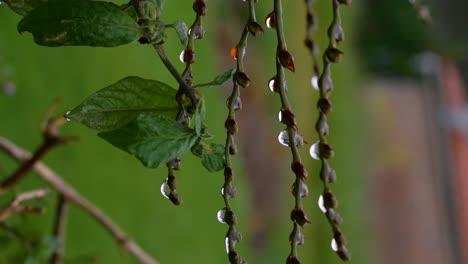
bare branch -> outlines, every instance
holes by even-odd
[[[24,202],[29,200],[33,200],[41,198],[47,195],[48,191],[47,189],[38,189],[35,190],[18,194],[7,206],[0,211],[0,221],[4,221],[11,216],[16,214],[37,213],[41,213],[45,212],[45,208],[28,206],[21,204]]]
[[[155,260],[142,249],[138,244],[128,237],[128,235],[97,207],[82,196],[70,185],[42,162],[38,161],[32,167],[37,174],[45,181],[49,183],[53,188],[67,199],[71,203],[75,204],[92,217],[105,229],[112,235],[122,248],[131,253],[141,264],[158,264],[159,262]],[[10,156],[18,161],[26,161],[30,159],[31,154],[4,138],[0,136],[0,150],[6,153]]]
[[[66,232],[67,221],[68,215],[68,207],[69,209],[68,203],[65,197],[61,193],[58,199],[55,218],[54,231],[54,235],[57,240],[57,245],[49,263],[54,264],[58,264],[62,263],[64,255],[65,250]]]

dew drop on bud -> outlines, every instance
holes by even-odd
[[[298,232],[296,234],[295,239],[295,243],[298,245],[303,245],[304,243],[305,237],[304,239],[304,235],[299,229]]]
[[[268,82],[268,86],[271,92],[276,92],[277,90],[277,88],[275,84],[275,78],[273,78]]]
[[[179,56],[180,61],[183,63],[185,63],[184,60],[185,49],[184,51],[183,49]]]
[[[318,141],[312,145],[309,152],[310,155],[313,159],[320,160],[319,149],[319,144],[320,142]]]
[[[281,110],[278,114],[279,123],[280,122],[282,122],[282,112]]]
[[[319,91],[319,80],[317,76],[313,76],[311,79],[311,84],[314,89],[314,90]]]
[[[226,252],[229,253],[229,239],[227,236],[225,239]]]
[[[72,121],[71,120],[68,116],[69,116],[71,111],[67,111],[65,115],[65,119],[68,121]]]
[[[283,132],[282,130],[278,136],[278,140],[281,145],[285,146],[289,146],[289,143],[288,134],[287,130],[283,130]]]
[[[327,211],[326,206],[325,208],[324,200],[322,195],[321,194],[318,200],[318,205],[320,209],[323,213],[326,213]]]
[[[308,195],[309,194],[309,190],[307,184],[302,180],[300,180],[299,185],[299,195],[302,197],[304,197]]]
[[[162,183],[161,188],[161,194],[167,199],[169,199],[169,195],[171,191],[167,181],[167,179]]]
[[[237,47],[233,47],[230,51],[230,56],[233,58],[237,60]]]
[[[267,27],[268,28],[272,29],[276,28],[276,23],[275,19],[274,12],[272,12],[268,14],[265,19],[265,23]]]
[[[226,224],[225,217],[226,213],[226,209],[224,208],[220,210],[217,213],[217,218],[220,223]]]
[[[338,245],[335,239],[332,239],[331,243],[331,247],[334,252],[337,252],[338,250]]]

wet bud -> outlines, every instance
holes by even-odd
[[[236,251],[229,251],[228,256],[228,258],[231,264],[240,264],[242,260],[240,259],[242,258],[238,255]]]
[[[322,165],[320,172],[320,179],[324,182],[329,182],[330,173],[332,169],[330,167],[328,163],[329,162],[324,162]]]
[[[255,36],[258,36],[264,32],[263,27],[262,29],[261,25],[254,21],[249,21],[247,25],[247,27],[250,33]]]
[[[324,97],[321,97],[318,101],[317,106],[321,113],[327,114],[331,112],[332,110],[332,106],[331,102],[328,98]]]
[[[336,225],[341,225],[343,223],[343,219],[342,218],[339,214],[339,213],[334,210],[335,209],[329,208],[326,213],[328,218]]]
[[[247,74],[243,72],[237,71],[236,72],[234,75],[234,78],[235,82],[241,86],[241,87],[246,88],[250,85],[250,80]]]
[[[170,164],[171,168],[175,170],[180,170],[182,168],[182,164],[180,159],[178,158],[175,159],[170,162]]]
[[[301,162],[297,161],[293,161],[291,165],[291,169],[295,174],[296,175],[301,176],[301,178],[307,178],[308,174],[307,171]]]
[[[228,198],[232,198],[236,196],[237,195],[237,191],[235,187],[236,186],[230,185],[232,184],[227,184],[226,186],[222,188],[221,193],[224,197],[225,193]]]
[[[352,3],[352,0],[338,0],[339,3],[344,5],[348,5]]]
[[[344,261],[348,261],[351,260],[351,254],[345,246],[341,247],[337,252],[338,256]]]
[[[187,64],[191,64],[195,63],[195,55],[193,50],[191,49],[186,49],[183,54],[183,62]]]
[[[329,144],[325,143],[319,143],[319,155],[321,158],[328,159],[332,158],[334,155],[334,151],[332,147]]]
[[[229,146],[229,154],[232,155],[236,155],[238,151],[237,146],[232,137],[231,138]]]
[[[292,231],[289,236],[289,241],[291,245],[293,244],[300,245],[304,244],[304,236],[300,229],[296,229]]]
[[[225,180],[228,184],[229,183],[232,181],[233,172],[231,167],[225,167],[224,172]]]
[[[305,213],[302,209],[298,208],[294,209],[293,209],[291,213],[291,220],[298,224],[302,227],[307,223],[311,223],[310,222],[307,217]]]
[[[142,44],[149,44],[150,42],[147,38],[143,37],[140,37],[138,40],[139,43]]]
[[[206,14],[206,5],[204,0],[196,0],[193,5],[193,9],[196,14],[200,16],[205,16]]]
[[[295,72],[294,58],[293,57],[287,50],[283,49],[280,49],[277,55],[279,61],[282,66],[293,72]]]
[[[340,50],[336,48],[332,47],[328,47],[326,51],[325,50],[325,54],[327,58],[330,62],[336,63],[340,62],[341,58],[343,54],[344,53]]]
[[[343,29],[341,25],[339,25],[335,28],[334,33],[334,37],[337,42],[339,42],[343,41],[345,37],[344,38],[344,33]]]
[[[224,219],[227,225],[228,224],[229,226],[233,225],[236,225],[237,223],[237,218],[233,211],[232,210],[228,210],[225,212],[225,216]]]
[[[225,123],[225,127],[227,130],[231,135],[235,134],[238,130],[238,128],[235,119],[231,118],[228,118]]]
[[[265,23],[268,28],[272,28],[272,29],[276,28],[276,21],[275,17],[274,12],[270,12],[266,17],[265,19]]]
[[[329,191],[325,191],[323,194],[324,204],[326,208],[337,208],[338,204],[338,201],[336,197],[333,193]]]
[[[340,248],[347,245],[348,242],[346,238],[339,228],[337,228],[334,232],[334,238],[337,243],[339,248]]]
[[[296,256],[289,256],[286,261],[286,264],[300,264],[300,262],[297,258]]]
[[[293,127],[294,129],[296,126],[296,122],[295,115],[287,108],[283,108],[281,111],[281,122],[289,127]]]
[[[269,86],[270,91],[274,92],[278,92],[279,88],[277,82],[276,76],[272,78],[271,78],[268,83],[268,88]]]
[[[327,136],[329,132],[329,127],[327,122],[327,118],[326,115],[323,114],[322,113],[316,123],[316,125],[315,127],[317,132],[322,136]]]
[[[201,25],[197,25],[194,29],[194,38],[196,39],[200,39],[204,38],[204,37],[206,33],[206,32],[203,26]]]
[[[182,199],[181,199],[176,191],[172,191],[168,196],[169,200],[175,205],[180,205],[182,201]]]
[[[333,82],[330,74],[327,74],[327,75],[320,79],[319,81],[319,85],[321,89],[323,88],[326,93],[328,93],[332,91],[333,87]]]

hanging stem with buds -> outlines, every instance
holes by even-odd
[[[342,27],[339,9],[340,5],[346,5],[351,3],[351,0],[332,0],[333,14],[332,22],[328,29],[329,44],[323,55],[323,70],[319,80],[319,87],[320,97],[317,104],[319,111],[319,117],[316,124],[316,129],[319,136],[319,141],[311,146],[310,153],[312,157],[321,161],[320,179],[322,180],[324,187],[323,193],[319,199],[319,205],[322,212],[326,214],[327,219],[331,226],[334,234],[332,242],[332,249],[338,254],[341,259],[347,261],[352,257],[346,247],[347,241],[339,226],[343,221],[341,217],[336,210],[338,203],[337,199],[332,192],[330,184],[336,180],[336,174],[333,168],[329,164],[328,160],[334,156],[334,151],[327,141],[327,137],[329,133],[329,126],[327,122],[327,116],[332,110],[332,105],[329,98],[333,89],[330,67],[331,63],[339,63],[343,52],[337,48],[339,42],[345,39]]]
[[[237,148],[235,144],[234,135],[238,129],[235,117],[235,112],[241,109],[240,87],[247,88],[250,84],[250,79],[245,72],[243,63],[249,34],[257,36],[264,32],[262,28],[256,21],[255,6],[255,0],[248,0],[249,17],[247,21],[237,46],[231,50],[231,54],[237,61],[236,70],[233,76],[233,87],[232,92],[227,100],[228,114],[227,118],[225,122],[225,126],[227,133],[225,147],[225,166],[224,173],[225,179],[222,190],[225,206],[218,214],[218,218],[229,226],[226,236],[226,246],[230,263],[235,264],[246,263],[235,250],[235,244],[241,240],[241,233],[236,229],[237,219],[232,209],[229,199],[236,195],[236,189],[231,183],[233,180],[233,171],[232,167],[231,156],[236,154]]]
[[[287,96],[287,85],[284,68],[294,72],[295,70],[294,59],[287,49],[284,33],[282,5],[282,0],[274,0],[274,11],[266,19],[267,23],[273,19],[275,23],[272,23],[276,29],[277,37],[276,68],[276,76],[270,81],[269,85],[271,89],[279,94],[281,104],[280,121],[286,125],[286,129],[281,132],[279,136],[280,143],[290,148],[293,160],[291,166],[291,168],[295,175],[295,180],[292,187],[292,193],[295,199],[295,206],[291,213],[291,219],[293,222],[293,228],[289,238],[291,248],[290,253],[286,261],[287,264],[293,264],[300,263],[297,254],[297,246],[304,243],[304,237],[300,229],[309,221],[303,209],[302,198],[308,195],[308,188],[306,184],[307,172],[301,161],[301,157],[297,148],[305,143],[301,135],[299,134],[295,116],[292,111],[292,108]]]

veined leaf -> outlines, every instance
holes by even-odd
[[[2,0],[2,2],[3,2],[9,6],[12,10],[18,14],[23,16],[39,6],[49,1],[50,0]]]
[[[181,20],[176,20],[172,26],[177,33],[181,42],[184,46],[187,45],[188,39],[188,28],[186,24]]]
[[[198,137],[196,131],[178,123],[174,120],[158,114],[142,113],[133,122],[122,128],[114,131],[99,133],[99,136],[113,145],[133,155],[141,161],[145,167],[156,168],[182,155],[194,145]]]
[[[141,112],[151,112],[166,115],[172,119],[176,116],[178,109],[178,104],[175,99],[176,95],[176,90],[164,83],[153,80],[149,80],[131,76],[123,79],[113,84],[98,91],[86,99],[78,106],[66,114],[66,118],[72,120],[77,121],[91,128],[101,131],[108,131],[117,129],[126,125],[136,118]]]
[[[225,150],[223,145],[212,143],[210,144],[209,145],[210,151],[208,151],[202,155],[202,164],[208,171],[213,172],[219,171],[223,169],[225,165],[225,158],[224,154]]]
[[[118,46],[129,43],[137,39],[140,31],[139,26],[133,19],[116,5],[108,2],[85,0],[67,0],[65,1],[51,1],[41,5],[27,14],[18,24],[18,31],[21,32],[27,31],[32,33],[37,44],[47,46],[59,46],[80,45],[110,47]]]
[[[236,69],[229,69],[229,70],[222,74],[217,76],[213,81],[212,85],[221,85],[223,84],[232,77],[233,74],[235,73]]]
[[[203,123],[206,117],[206,112],[205,103],[203,98],[200,98],[199,102],[197,106],[197,110],[194,118],[195,122],[195,130],[199,136],[201,136],[203,125]]]

